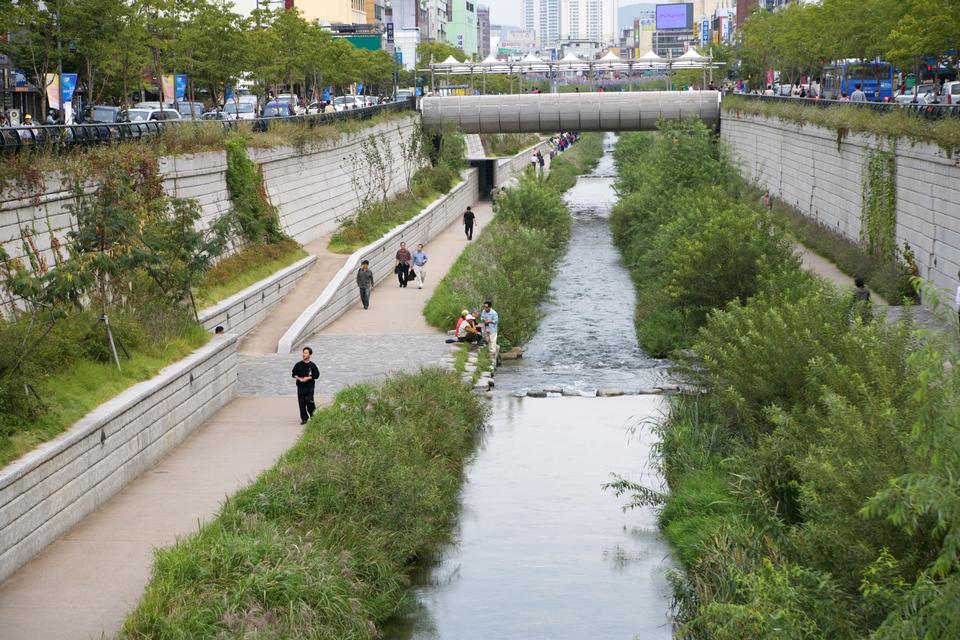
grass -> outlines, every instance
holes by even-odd
[[[485,346],[476,350],[477,356],[476,368],[472,377],[472,384],[476,384],[483,372],[492,371],[492,364],[489,353],[489,349]],[[470,345],[466,343],[461,343],[453,354],[453,369],[459,376],[463,374],[470,354],[472,350]]]
[[[782,201],[773,200],[772,211],[774,217],[784,223],[799,243],[834,263],[841,271],[853,278],[863,277],[868,287],[894,305],[901,305],[905,298],[913,302],[918,302],[916,292],[910,281],[911,276],[917,274],[915,262],[912,268],[913,254],[908,245],[898,252],[902,259],[891,261],[872,254],[860,244],[807,216]]]
[[[113,362],[77,360],[59,368],[56,375],[36,378],[32,383],[46,407],[45,411],[26,422],[15,425],[6,425],[0,438],[0,465],[6,465],[37,446],[59,435],[96,407],[124,391],[136,383],[152,378],[163,368],[181,359],[207,342],[211,335],[198,325],[193,325],[178,336],[144,345],[132,351],[130,359],[121,358],[122,372],[118,372]]]
[[[484,418],[484,406],[454,374],[432,369],[390,377],[382,386],[358,385],[339,392],[332,405],[315,414],[298,443],[248,487],[228,499],[215,519],[171,547],[157,551],[153,575],[140,602],[124,623],[124,638],[336,638],[345,640],[377,638],[380,625],[406,605],[410,577],[418,562],[449,542],[456,520],[463,468]]]
[[[535,134],[529,134],[510,133],[506,134],[480,134],[484,150],[488,157],[506,157],[513,156],[539,142],[541,138]]]
[[[722,108],[727,111],[773,118],[801,125],[809,124],[831,129],[837,132],[838,146],[848,133],[863,133],[891,139],[903,139],[936,144],[950,154],[960,147],[960,118],[948,117],[938,120],[927,120],[903,108],[882,112],[850,105],[835,105],[825,108],[777,100],[752,100],[729,94],[723,99]]]
[[[215,304],[244,289],[307,256],[307,252],[297,243],[289,238],[278,243],[249,245],[223,259],[206,272],[200,286],[195,294],[196,303],[201,309]]]

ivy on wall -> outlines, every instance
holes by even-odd
[[[872,152],[864,168],[862,199],[861,228],[861,240],[872,254],[891,260],[896,257],[897,249],[896,236],[897,206],[895,148],[889,151],[876,150]]]
[[[226,179],[229,194],[234,206],[234,216],[240,235],[249,242],[270,243],[281,241],[284,237],[281,227],[277,209],[269,202],[259,165],[247,157],[246,138],[240,134],[233,134],[225,140],[227,162]]]

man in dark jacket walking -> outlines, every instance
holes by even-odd
[[[365,310],[369,308],[370,298],[374,282],[374,278],[372,272],[369,268],[369,260],[363,260],[357,274],[356,279],[360,294],[361,301]]]
[[[465,234],[468,240],[472,240],[475,217],[476,216],[469,205],[463,215],[463,221]]]
[[[395,271],[398,277],[399,285],[402,288],[407,288],[408,276],[412,256],[410,252],[406,247],[405,242],[401,242],[400,247],[395,256],[396,262]]]
[[[311,361],[313,350],[309,347],[304,347],[302,354],[302,360],[294,365],[292,375],[296,380],[298,403],[302,425],[306,423],[315,410],[314,394],[315,382],[319,377],[319,371],[316,365]]]

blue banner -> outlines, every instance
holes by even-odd
[[[71,102],[76,88],[78,75],[74,73],[67,73],[62,75],[61,82],[61,88],[62,100],[64,104]]]
[[[184,100],[186,96],[187,78],[187,74],[177,74],[175,78],[175,100],[180,101]]]
[[[357,95],[361,95],[363,92],[364,85],[362,83],[358,83],[357,86]]]
[[[403,59],[402,50],[398,49],[395,52],[395,58],[396,62],[399,66],[403,64]]]
[[[332,87],[327,87],[322,90],[324,91],[323,92],[322,97],[323,101],[328,102],[331,100],[332,91]]]

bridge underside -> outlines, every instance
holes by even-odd
[[[660,92],[617,92],[428,97],[421,100],[422,121],[424,128],[437,130],[446,125],[453,125],[465,133],[506,133],[576,131],[643,131],[655,129],[658,120],[699,119],[714,129],[720,125],[720,94],[715,91],[664,91]]]

